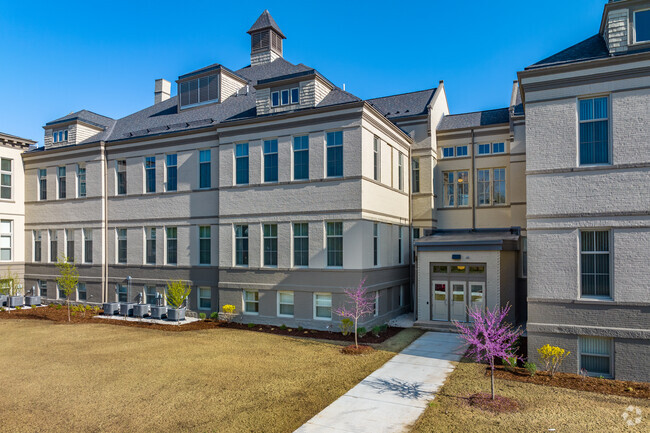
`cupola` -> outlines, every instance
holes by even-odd
[[[278,58],[283,57],[283,40],[286,38],[273,18],[270,14],[268,10],[265,10],[256,21],[247,33],[251,35],[251,66],[272,62]]]

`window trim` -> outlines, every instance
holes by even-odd
[[[261,253],[262,251],[261,263],[263,268],[277,268],[278,266],[279,253],[278,224],[276,223],[261,223],[262,231],[261,236],[262,240],[262,244]],[[275,239],[275,264],[266,264],[266,242],[267,240],[271,242]],[[269,227],[269,231],[272,233],[274,227],[275,229],[275,236],[272,235],[266,236],[265,231],[265,227]]]
[[[466,144],[464,145],[460,145],[454,146],[455,150],[455,157],[458,158],[463,158],[470,157],[470,150],[468,145]],[[465,154],[463,155],[459,155],[458,152],[459,154],[458,149],[460,148],[464,148],[465,150]]]
[[[38,201],[47,201],[47,169],[43,169],[39,168],[38,171]],[[45,187],[43,189],[43,181]]]
[[[67,165],[57,166],[57,200],[63,200],[67,198]],[[65,175],[63,176],[61,175],[62,171]]]
[[[198,149],[198,189],[202,190],[206,190],[211,189],[212,185],[212,156],[211,147],[206,149]],[[208,173],[209,178],[208,186],[201,186],[201,178],[202,166],[207,164],[209,168]],[[201,154],[206,151],[209,157],[209,161],[201,161]]]
[[[279,290],[276,297],[277,301],[277,316],[279,317],[290,318],[294,318],[295,316],[295,291]],[[292,305],[294,308],[294,314],[290,315],[281,313],[281,305]],[[293,300],[293,304],[282,303],[281,300],[281,294],[291,294]]]
[[[178,154],[175,152],[171,153],[165,153],[164,164],[165,168],[164,173],[164,182],[165,192],[178,192]],[[169,172],[170,168],[176,168],[176,173],[175,188],[170,190],[169,185]],[[169,160],[171,156],[175,157],[176,161],[174,165],[169,165]]]
[[[313,302],[313,320],[326,321],[333,321],[333,296],[331,292],[314,292],[312,298]],[[328,318],[322,317],[318,317],[316,313],[317,313],[317,295],[325,295],[329,296],[330,300],[330,317]]]
[[[76,288],[75,293],[76,291],[76,300],[77,302],[86,301],[88,300],[87,287],[85,282],[78,282]],[[79,288],[82,284],[83,285],[85,294],[85,299],[81,300],[79,295],[80,291]]]
[[[576,167],[589,167],[610,166],[613,164],[612,137],[613,132],[611,126],[612,110],[611,93],[598,93],[600,94],[584,95],[576,97],[576,117],[577,121],[576,132]],[[582,164],[580,161],[581,154],[580,153],[580,125],[584,122],[593,122],[598,120],[594,119],[587,121],[580,121],[580,101],[585,100],[593,100],[604,97],[607,97],[607,123],[608,127],[607,142],[607,147],[608,161],[604,163],[588,163]],[[601,121],[604,119],[598,119]]]
[[[606,375],[598,372],[590,373],[587,369],[587,375],[594,377],[598,377],[602,376],[606,378],[614,378],[614,361],[615,353],[614,351],[615,339],[612,337],[590,336],[584,335],[578,335],[578,346],[577,350],[578,364],[577,368],[579,374],[582,368],[582,355],[592,356],[605,358],[605,357],[609,358],[609,369],[610,373]],[[605,339],[609,340],[609,356],[604,355],[587,353],[588,354],[583,353],[582,349],[581,338],[596,338]]]
[[[197,308],[200,310],[208,311],[212,311],[212,291],[211,287],[203,286],[198,286],[197,289]],[[203,307],[201,305],[201,300],[203,299],[209,299],[210,303],[210,307],[209,308]],[[208,298],[202,297],[201,294],[201,290],[208,290],[210,295]]]
[[[250,146],[249,142],[243,142],[241,143],[235,143],[233,151],[234,160],[233,179],[233,185],[237,186],[242,185],[250,185]],[[246,159],[246,182],[238,182],[237,173],[237,163],[239,159]],[[245,155],[237,156],[237,149],[241,146],[242,150],[244,145],[246,150]]]
[[[444,146],[446,147],[441,147],[441,151],[442,151],[441,155],[441,159],[446,159],[455,158],[455,146]],[[445,153],[446,150],[451,150],[451,154],[450,156],[446,156]]]
[[[641,9],[632,11],[632,45],[650,44],[650,39],[646,40],[640,41],[637,40],[636,14],[642,12],[649,12],[650,8],[643,8],[645,9]]]
[[[10,196],[9,198],[0,198],[0,200],[5,201],[14,201],[14,195],[15,177],[13,176],[15,167],[14,160],[13,158],[3,157],[0,160],[8,160],[10,165],[10,170],[8,171],[0,169],[0,175],[8,175],[10,184],[8,187],[9,188]],[[0,190],[2,188],[7,188],[7,186],[0,186]]]
[[[128,186],[127,179],[127,159],[117,159],[115,165],[116,174],[115,181],[115,196],[123,196],[127,195],[127,190]],[[124,173],[124,193],[119,193],[120,184],[119,180],[120,176],[120,173]],[[123,163],[124,171],[120,171],[121,161],[125,162]]]
[[[305,181],[310,179],[310,145],[309,134],[302,134],[300,135],[295,135],[291,137],[291,145],[292,149],[291,162],[291,172],[292,180],[297,181]],[[307,177],[303,177],[299,178],[296,177],[296,161],[295,157],[297,152],[306,152],[307,156]],[[299,138],[302,140],[306,136],[307,148],[305,149],[300,149],[296,150],[296,139]]]
[[[325,178],[329,179],[333,179],[342,178],[345,176],[345,161],[344,163],[345,155],[345,149],[344,145],[345,141],[344,131],[341,129],[335,129],[337,130],[325,131],[325,137],[324,144],[325,148],[324,153],[324,170]],[[329,159],[329,149],[335,149],[340,147],[341,151],[341,174],[334,174],[330,175],[328,171]],[[336,134],[341,133],[341,145],[335,144],[330,146],[328,142],[328,134]]]
[[[213,245],[212,240],[212,225],[208,224],[208,225],[197,225],[198,231],[198,241],[199,239],[198,248],[199,248],[198,252],[199,257],[198,266],[212,266],[212,249]],[[205,240],[209,240],[209,247],[208,251],[209,257],[209,263],[201,263],[201,241]],[[202,229],[204,229],[207,228],[209,233],[209,237],[202,237],[201,234]]]
[[[156,167],[156,155],[150,156],[144,156],[143,165],[144,172],[143,181],[144,182],[143,189],[144,194],[155,194],[157,191],[157,181],[156,176],[157,178]],[[148,192],[148,173],[149,169],[153,171],[153,190]],[[147,168],[147,163],[149,158],[153,158],[153,168]]]
[[[373,179],[378,182],[381,182],[381,140],[378,136],[374,136],[373,139]]]
[[[494,167],[490,168],[477,168],[475,175],[475,183],[476,205],[477,208],[503,207],[508,205],[508,172],[507,167]],[[503,170],[504,174],[504,203],[496,203],[495,200],[494,188],[496,183],[495,176],[495,170]],[[481,204],[479,198],[480,191],[479,184],[480,181],[479,172],[487,171],[489,175],[488,185],[489,197],[488,196],[489,204]]]
[[[93,264],[93,247],[94,249],[93,242],[93,228],[83,228],[82,231],[83,244],[82,245],[82,263],[87,264]],[[87,246],[88,240],[91,244],[90,256],[91,260],[90,261],[86,260],[88,255]],[[88,233],[91,236],[87,236]]]
[[[144,249],[143,247],[144,256],[143,265],[148,266],[156,266],[157,262],[157,227],[155,226],[145,226],[144,229]],[[154,260],[153,263],[149,262],[148,257],[148,247],[149,241],[153,241],[153,256]],[[149,238],[151,233],[155,233],[155,237]]]
[[[273,91],[272,93],[271,91],[270,97],[271,107],[274,108],[279,107],[281,106],[281,102],[280,91]],[[274,95],[277,95],[277,104],[274,104]]]
[[[291,232],[292,237],[291,241],[292,259],[292,267],[297,268],[302,268],[304,269],[309,268],[309,222],[293,222],[291,225]],[[307,265],[296,265],[296,253],[295,242],[297,238],[300,239],[307,239]],[[302,236],[297,236],[295,231],[296,225],[303,225],[304,223],[307,227],[307,236],[300,235]]]
[[[336,220],[334,221],[325,221],[325,229],[324,233],[325,237],[325,253],[326,255],[325,268],[330,269],[343,269],[345,264],[344,259],[344,236],[345,228],[342,220]],[[327,232],[327,228],[328,224],[335,224],[340,222],[341,226],[341,235],[332,235],[332,237],[341,238],[341,265],[329,265],[328,261],[329,255],[329,250],[327,244],[328,236]]]
[[[164,264],[167,266],[178,266],[178,226],[164,226]],[[176,241],[176,262],[169,262],[169,244],[170,240]],[[172,238],[169,237],[169,230],[174,228],[176,232],[176,236]]]
[[[378,222],[373,222],[373,267],[381,267],[381,262],[380,258],[381,254],[381,244],[380,227]]]
[[[612,271],[614,263],[613,253],[612,249],[613,245],[613,231],[609,228],[584,228],[578,230],[578,282],[578,299],[582,299],[598,301],[614,301],[614,286],[613,273]],[[609,258],[608,263],[608,274],[609,296],[597,295],[583,295],[582,272],[582,257],[583,253],[582,248],[582,232],[608,232],[608,249],[607,253],[598,251],[590,252],[585,252],[588,254],[608,254]]]
[[[9,222],[9,231],[8,233],[0,231],[0,237],[9,237],[10,244],[9,248],[9,252],[10,256],[8,260],[3,260],[0,254],[0,262],[4,263],[13,262],[14,260],[14,229],[15,225],[14,220],[2,219],[0,222],[0,226],[1,228],[1,223],[5,222]]]
[[[448,170],[442,172],[443,181],[442,186],[443,184],[443,208],[448,209],[453,209],[457,208],[464,209],[471,208],[471,202],[470,198],[473,194],[472,187],[472,183],[470,177],[472,174],[469,169],[462,169],[458,170]],[[467,173],[467,180],[466,184],[468,189],[467,198],[468,196],[467,204],[461,205],[458,204],[457,190],[458,184],[458,173]],[[453,173],[454,175],[453,185],[454,185],[453,191],[454,193],[454,205],[447,205],[447,188],[446,188],[449,184],[445,182],[444,177],[445,173]]]
[[[234,241],[233,250],[233,261],[234,267],[238,267],[245,268],[249,267],[250,263],[250,234],[249,232],[250,228],[249,224],[239,223],[241,224],[233,223],[233,243]],[[247,240],[247,247],[245,252],[246,256],[246,264],[237,264],[237,239]],[[246,236],[237,237],[237,226],[246,227],[247,232]],[[242,231],[243,234],[243,228]]]
[[[274,184],[279,182],[280,165],[279,154],[280,147],[279,144],[279,140],[275,138],[262,139],[262,183],[267,184]],[[275,171],[275,180],[266,180],[267,174],[267,165],[266,156],[272,156],[275,155],[276,162]],[[270,151],[268,152],[266,151],[267,143],[268,143]],[[273,142],[275,142],[275,151],[273,151]]]
[[[116,250],[115,248],[116,255],[115,260],[116,264],[124,265],[128,263],[128,230],[123,227],[116,227],[115,231],[116,241]],[[120,261],[120,233],[121,229],[125,231],[125,236],[124,240],[126,243],[126,256],[124,262]]]
[[[242,289],[242,314],[245,315],[255,316],[259,316],[259,307],[260,301],[259,290]],[[250,312],[246,310],[246,301],[247,303],[246,296],[245,296],[247,292],[253,293],[257,293],[257,300],[255,301],[247,301],[249,302],[253,302],[257,304],[257,312]]]
[[[85,163],[78,163],[76,172],[77,176],[76,195],[77,198],[83,198],[87,197],[87,168]],[[82,177],[83,181],[84,191],[83,196],[81,193]],[[83,176],[81,171],[83,170]]]

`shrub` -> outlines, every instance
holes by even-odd
[[[225,313],[229,314],[233,314],[234,313],[236,308],[234,305],[227,304],[222,306],[222,311]]]
[[[191,292],[191,288],[186,285],[182,280],[177,280],[173,281],[169,281],[167,284],[167,303],[173,308],[180,309]]]
[[[380,325],[380,332],[382,332],[382,333],[387,331],[388,329],[388,324],[384,324]]]
[[[539,355],[545,365],[545,370],[549,372],[552,377],[555,374],[566,357],[568,357],[571,352],[556,346],[551,346],[547,344],[542,347],[537,349]]]
[[[280,329],[285,330],[287,330],[287,326],[284,324],[283,323],[280,327]]]
[[[297,329],[302,332],[304,329],[302,326],[299,326]]]
[[[60,310],[62,308],[62,304],[56,304],[56,307],[54,307],[58,310]]]
[[[204,312],[200,313],[199,312],[199,317],[201,320],[205,320],[206,318],[206,313],[202,313]]]
[[[210,318],[213,319],[219,319],[219,313],[217,312],[213,312],[212,314],[211,312]]]
[[[340,328],[343,335],[346,336],[353,332],[354,328],[354,323],[352,319],[348,318],[345,318],[341,320]]]
[[[256,325],[253,323],[249,323],[247,324],[248,328],[252,328]]]
[[[535,363],[531,362],[525,362],[524,364],[524,368],[527,370],[531,377],[535,375],[537,371],[537,367]]]
[[[380,326],[374,326],[371,331],[374,336],[378,337],[380,333],[381,329]]]
[[[357,333],[362,339],[367,333],[367,331],[365,327],[360,327],[358,328],[357,329]]]
[[[512,370],[517,367],[517,358],[515,357],[506,357],[508,358],[503,358],[502,361],[503,364],[506,368],[506,370]]]
[[[20,310],[23,308],[20,306],[16,306],[15,308],[16,310]]]

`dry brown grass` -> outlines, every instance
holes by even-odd
[[[412,431],[416,433],[445,432],[543,432],[554,431],[558,433],[569,432],[650,432],[650,401],[643,399],[615,396],[525,383],[514,381],[496,380],[497,394],[517,400],[522,407],[520,411],[513,413],[494,414],[470,406],[466,400],[471,394],[490,391],[490,378],[484,375],[485,366],[469,362],[461,362],[450,376],[438,395],[418,421]],[[644,418],[641,424],[631,427],[627,427],[621,415],[629,405],[641,408]]]
[[[0,321],[0,358],[2,391],[0,395],[0,430],[4,432],[68,432],[72,431],[95,432],[111,431],[124,432],[291,432],[380,366],[418,335],[419,331],[407,330],[378,346],[376,351],[368,355],[351,357],[340,353],[341,346],[332,343],[227,329],[218,329],[177,333],[104,325],[65,325],[26,320]]]

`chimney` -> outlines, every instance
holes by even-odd
[[[154,103],[157,104],[166,100],[170,98],[171,87],[171,83],[164,79],[155,79],[155,98]]]

